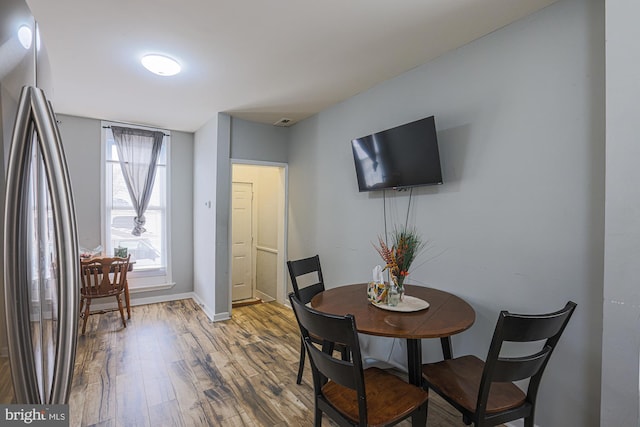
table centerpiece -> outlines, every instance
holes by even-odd
[[[396,227],[391,233],[391,247],[380,235],[378,238],[378,245],[373,245],[386,264],[384,269],[388,271],[390,276],[390,286],[388,294],[388,298],[393,294],[398,292],[400,301],[404,294],[404,282],[409,273],[410,266],[419,254],[425,248],[425,243],[415,229],[416,228],[404,226]]]

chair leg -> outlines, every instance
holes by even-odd
[[[299,362],[299,366],[296,383],[301,384],[304,367],[306,351],[305,347],[304,342],[301,337],[300,359]]]
[[[90,308],[91,300],[87,298],[86,302],[84,314],[83,324],[82,331],[82,335],[84,335],[85,334],[87,321],[90,314]]]
[[[82,316],[85,301],[84,298],[81,297],[80,300],[80,307],[79,312]]]
[[[321,427],[322,423],[322,411],[316,407],[315,411],[314,420],[314,426],[317,427]]]
[[[428,419],[428,407],[429,401],[428,399],[425,403],[425,408],[424,412],[425,418],[425,426]]]
[[[116,297],[118,303],[118,307],[121,315],[123,325],[126,329],[126,321],[125,317],[124,312],[121,295],[119,293]]]
[[[452,349],[451,338],[449,337],[441,337],[441,343],[443,355],[443,358],[446,360],[452,359]]]
[[[525,418],[524,421],[524,427],[534,427],[534,421],[533,408],[530,416]]]
[[[130,297],[128,283],[128,279],[125,283],[125,291],[124,289],[126,306],[127,311],[128,319],[131,319],[131,312]]]
[[[412,417],[412,426],[426,426],[427,424],[428,408],[428,399]]]

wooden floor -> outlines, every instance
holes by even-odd
[[[123,329],[118,312],[90,316],[86,336],[79,336],[76,365],[70,403],[71,426],[313,426],[313,406],[310,368],[307,364],[302,385],[295,384],[299,353],[299,337],[295,320],[290,309],[276,303],[266,303],[236,308],[230,321],[211,323],[199,306],[190,299],[172,302],[134,307],[127,329]],[[430,427],[464,426],[460,415],[431,392],[428,421]],[[8,363],[0,358],[0,403],[11,403],[12,397]],[[322,425],[335,426],[326,417]]]

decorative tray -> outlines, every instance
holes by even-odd
[[[400,303],[396,306],[390,306],[385,303],[371,303],[375,306],[382,309],[390,311],[405,312],[413,312],[423,310],[429,307],[430,305],[428,302],[418,298],[406,295],[405,295]]]

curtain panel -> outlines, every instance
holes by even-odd
[[[146,231],[144,227],[146,221],[144,215],[150,200],[155,178],[158,157],[161,150],[164,136],[164,132],[116,126],[111,125],[111,129],[113,134],[121,168],[124,178],[136,215],[133,222],[132,235],[139,236]]]

